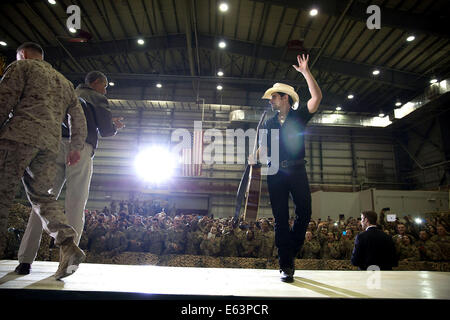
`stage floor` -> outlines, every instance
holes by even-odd
[[[23,276],[13,273],[18,262],[14,260],[1,260],[0,265],[0,291],[4,289],[22,292],[31,291],[42,293],[49,292],[91,292],[140,293],[150,298],[157,295],[160,299],[165,296],[192,297],[257,298],[313,298],[368,299],[372,298],[389,299],[450,299],[450,273],[419,271],[383,271],[376,273],[361,271],[336,271],[296,270],[294,283],[281,283],[278,270],[256,269],[204,268],[173,267],[134,265],[116,265],[83,263],[75,274],[59,281],[54,279],[53,275],[59,263],[38,261],[32,264],[32,273]]]

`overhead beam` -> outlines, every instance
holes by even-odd
[[[448,28],[448,22],[445,15],[437,16],[426,16],[384,7],[381,10],[381,27],[386,26],[401,29],[413,33],[424,33],[434,35],[443,38],[450,38],[450,36],[446,31]],[[309,10],[314,7],[319,8],[321,13],[332,16],[340,16],[345,9],[346,1],[338,0],[253,0],[251,1],[269,3],[273,5],[285,6],[291,8],[303,10]],[[369,16],[366,12],[368,6],[373,3],[370,2],[366,4],[355,1],[347,12],[345,17],[361,22],[366,22]],[[449,6],[447,1],[440,1],[442,6],[448,6],[446,11],[443,7],[442,12],[448,12]]]
[[[331,57],[321,56],[320,60],[315,64],[315,69],[326,72],[331,73],[341,74],[380,83],[384,85],[397,87],[405,90],[416,91],[423,89],[427,82],[420,74],[402,71],[360,63],[336,59]],[[158,36],[146,38],[146,45],[140,46],[132,39],[83,43],[68,43],[64,46],[69,49],[73,57],[78,58],[86,58],[105,55],[102,52],[108,52],[108,54],[115,54],[141,52],[147,52],[155,50],[174,49],[181,49],[185,50],[187,41],[185,33],[176,35]],[[281,61],[287,64],[292,64],[292,60],[295,59],[295,51],[284,55],[285,47],[277,47],[260,45],[257,58],[277,62]],[[227,43],[227,52],[233,54],[249,57],[253,56],[254,43],[230,39],[226,39]],[[213,36],[203,35],[198,35],[198,39],[199,47],[208,50],[217,50],[217,41]],[[45,47],[46,56],[55,61],[58,57],[58,47]],[[380,69],[380,74],[375,77],[371,74],[374,68]],[[10,50],[4,53],[6,54],[15,57],[15,51]]]

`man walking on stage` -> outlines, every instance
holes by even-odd
[[[79,163],[75,166],[68,166],[65,161],[70,151],[71,137],[66,124],[62,125],[62,139],[59,152],[56,161],[56,173],[52,187],[58,198],[64,185],[66,185],[65,202],[65,212],[69,225],[73,227],[78,234],[74,239],[75,244],[79,245],[83,230],[84,222],[84,210],[89,194],[90,183],[93,170],[93,159],[98,143],[98,132],[103,137],[113,136],[124,126],[120,118],[113,118],[108,106],[108,101],[105,95],[108,83],[106,75],[98,71],[91,71],[86,76],[84,84],[80,84],[75,91],[78,96],[85,115],[87,127],[87,137],[81,155]],[[42,222],[35,212],[35,208],[32,208],[29,220],[19,248],[18,256],[19,264],[14,271],[19,274],[30,274],[31,265],[36,257],[39,248],[42,232]]]
[[[305,156],[304,133],[307,124],[318,108],[323,95],[315,79],[308,68],[308,62],[309,56],[298,55],[298,65],[292,66],[303,75],[307,83],[311,96],[306,104],[300,104],[298,95],[293,87],[278,82],[264,93],[263,99],[270,99],[270,104],[276,115],[265,122],[264,129],[267,129],[267,148],[261,146],[259,152],[263,159],[271,155],[271,129],[279,130],[279,165],[277,174],[267,175],[267,180],[270,200],[275,221],[275,243],[278,249],[278,256],[282,282],[292,282],[295,269],[295,258],[303,244],[307,227],[311,216],[311,196],[305,166]],[[295,219],[292,229],[289,225],[289,195],[293,200],[295,207]],[[270,166],[275,165],[271,162]]]
[[[10,205],[13,201],[21,179],[30,203],[42,222],[42,226],[55,240],[55,244],[60,247],[60,263],[55,276],[58,280],[77,271],[78,265],[84,260],[85,255],[74,242],[77,232],[69,225],[63,209],[56,200],[56,191],[52,188],[56,173],[56,159],[59,151],[61,138],[61,125],[66,114],[70,114],[70,124],[72,133],[67,160],[68,166],[75,165],[80,159],[80,153],[83,149],[87,133],[85,118],[72,84],[49,64],[43,60],[44,53],[41,47],[34,43],[26,43],[17,48],[17,60],[9,65],[0,83],[0,159],[0,260],[6,244],[6,231]]]

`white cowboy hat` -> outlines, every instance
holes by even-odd
[[[292,98],[294,102],[292,106],[291,106],[295,111],[298,107],[299,103],[299,97],[297,93],[295,91],[293,87],[286,84],[280,83],[275,83],[272,88],[271,88],[267,90],[266,91],[262,97],[262,99],[271,99],[272,94],[276,92],[281,92],[287,94]]]

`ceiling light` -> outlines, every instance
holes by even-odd
[[[226,46],[226,45],[225,41],[220,41],[218,45],[220,48],[225,48]]]
[[[146,42],[141,38],[137,40],[137,43],[140,45],[142,45]]]
[[[353,94],[349,94],[347,98],[349,99],[353,99],[354,97],[354,95]]]
[[[337,111],[341,111],[343,109],[339,106],[337,107],[336,108]]]
[[[217,72],[217,75],[221,77],[222,76],[224,75],[224,72],[220,70]]]
[[[410,42],[415,40],[415,36],[411,35],[412,36],[410,36],[406,39],[409,43]]]
[[[316,16],[318,14],[318,10],[314,8],[315,9],[311,9],[309,13],[311,17],[312,16]]]
[[[219,9],[221,12],[225,12],[228,11],[229,7],[227,3],[223,2],[219,5]]]
[[[76,33],[76,29],[72,27],[70,27],[69,30],[71,33]]]
[[[399,101],[398,100],[395,104],[396,107],[397,105],[397,107],[402,105],[403,104]]]
[[[0,41],[0,45],[3,46],[7,46],[7,43],[4,41]]]
[[[115,84],[115,83],[111,81],[110,83],[109,81],[109,86],[114,86]]]
[[[373,75],[377,75],[381,72],[380,71],[376,69],[372,72]]]
[[[435,78],[434,78],[430,80],[430,83],[433,84],[439,81]]]
[[[50,4],[55,5],[56,3],[56,1],[54,0],[48,0],[48,4],[49,2]]]
[[[161,83],[157,83],[156,86],[158,88],[162,88],[162,84]]]
[[[217,85],[216,89],[217,87],[217,91],[218,89],[219,91],[223,89],[223,86],[221,85]]]
[[[381,118],[382,118],[386,115],[384,113],[380,113],[378,116]]]

